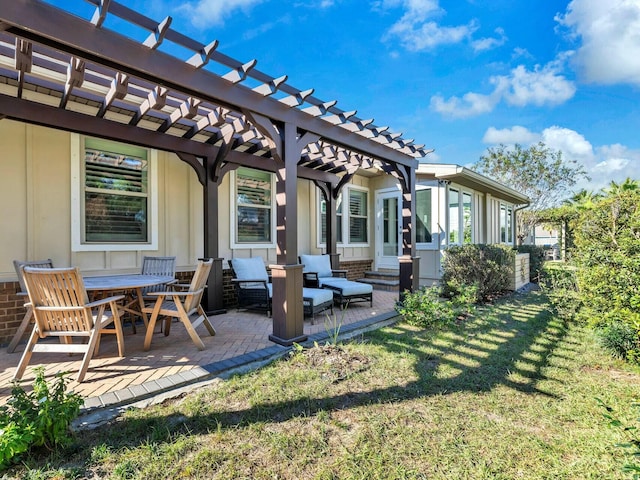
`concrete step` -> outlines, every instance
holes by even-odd
[[[399,278],[399,273],[391,271],[364,271],[365,278],[376,278],[386,280],[391,280]]]
[[[375,290],[390,291],[399,291],[399,280],[391,279],[386,279],[365,277],[365,278],[358,279],[359,282],[371,284]]]

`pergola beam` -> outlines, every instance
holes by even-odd
[[[300,128],[314,133],[337,145],[346,145],[367,155],[397,162],[404,165],[415,166],[418,162],[406,154],[345,130],[304,112],[297,108],[291,107],[276,99],[272,100],[253,90],[237,86],[212,73],[201,69],[194,71],[193,66],[183,61],[103,29],[96,29],[94,25],[46,3],[25,0],[18,2],[11,0],[0,0],[0,20],[12,25],[8,31],[59,50],[70,52],[92,62],[105,65],[115,70],[153,82],[162,79],[163,85],[176,91],[240,111],[248,110],[280,122],[294,123]],[[165,32],[166,39],[174,35],[173,29]],[[113,2],[110,11],[123,6]],[[311,97],[304,97],[304,101],[311,101]],[[293,96],[307,93],[298,91]]]

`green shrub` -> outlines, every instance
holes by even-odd
[[[405,292],[403,300],[396,308],[407,323],[424,328],[433,327],[440,327],[446,325],[454,319],[454,309],[452,304],[448,301],[440,297],[441,289],[436,285],[429,287],[424,287],[414,292]]]
[[[542,270],[539,283],[540,287],[546,294],[550,302],[554,309],[554,313],[561,318],[568,320],[572,320],[576,318],[580,309],[582,304],[576,281],[576,268],[568,264],[546,263]]]
[[[495,245],[481,245],[468,244],[460,246],[452,246],[447,249],[444,256],[442,281],[443,285],[443,295],[450,297],[456,296],[456,289],[458,285],[472,285],[476,287],[477,291],[476,301],[484,301],[495,295],[500,293],[509,288],[516,254],[512,248]]]
[[[414,292],[405,292],[403,300],[396,308],[407,323],[424,328],[445,326],[459,317],[470,314],[475,307],[476,286],[457,286],[457,295],[452,299],[442,298],[441,293],[442,289],[435,285],[430,287],[424,287]]]
[[[597,331],[600,342],[614,357],[624,359],[632,363],[640,363],[640,337],[638,331],[629,324],[629,322],[620,320],[619,312],[611,312],[608,316],[609,318],[605,319],[602,326]]]
[[[0,407],[0,468],[4,468],[17,459],[19,455],[32,447],[44,446],[50,450],[70,443],[69,427],[72,420],[77,417],[83,401],[79,394],[66,392],[67,382],[65,377],[66,373],[57,373],[54,385],[49,385],[45,378],[43,366],[35,369],[35,378],[32,391],[26,392],[19,382],[14,382],[11,396],[5,406]]]
[[[544,264],[545,252],[544,247],[536,245],[520,245],[516,248],[518,253],[528,253],[530,262],[529,264],[530,282],[538,282],[542,273],[542,269]]]

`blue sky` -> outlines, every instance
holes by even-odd
[[[275,77],[287,74],[290,84],[302,90],[315,88],[314,96],[326,101],[335,100],[343,110],[357,110],[359,118],[375,118],[375,125],[389,125],[392,130],[436,150],[427,161],[471,165],[489,148],[501,143],[528,145],[541,141],[583,165],[593,179],[578,186],[595,190],[626,177],[640,178],[640,0],[382,0],[372,1],[338,0],[194,0],[188,3],[165,0],[133,0],[124,3],[158,21],[171,14],[173,28],[206,44],[215,39],[220,41],[218,50],[243,62],[256,58],[258,69]],[[70,9],[70,1],[51,0]]]

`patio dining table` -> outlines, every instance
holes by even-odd
[[[173,283],[176,279],[172,276],[139,274],[120,274],[118,275],[96,276],[83,277],[85,288],[88,292],[94,292],[98,294],[101,292],[126,291],[135,291],[135,296],[123,305],[121,310],[142,318],[145,326],[148,327],[148,319],[143,310],[144,306],[143,288],[148,287]],[[134,334],[135,332],[135,321],[132,322]]]

